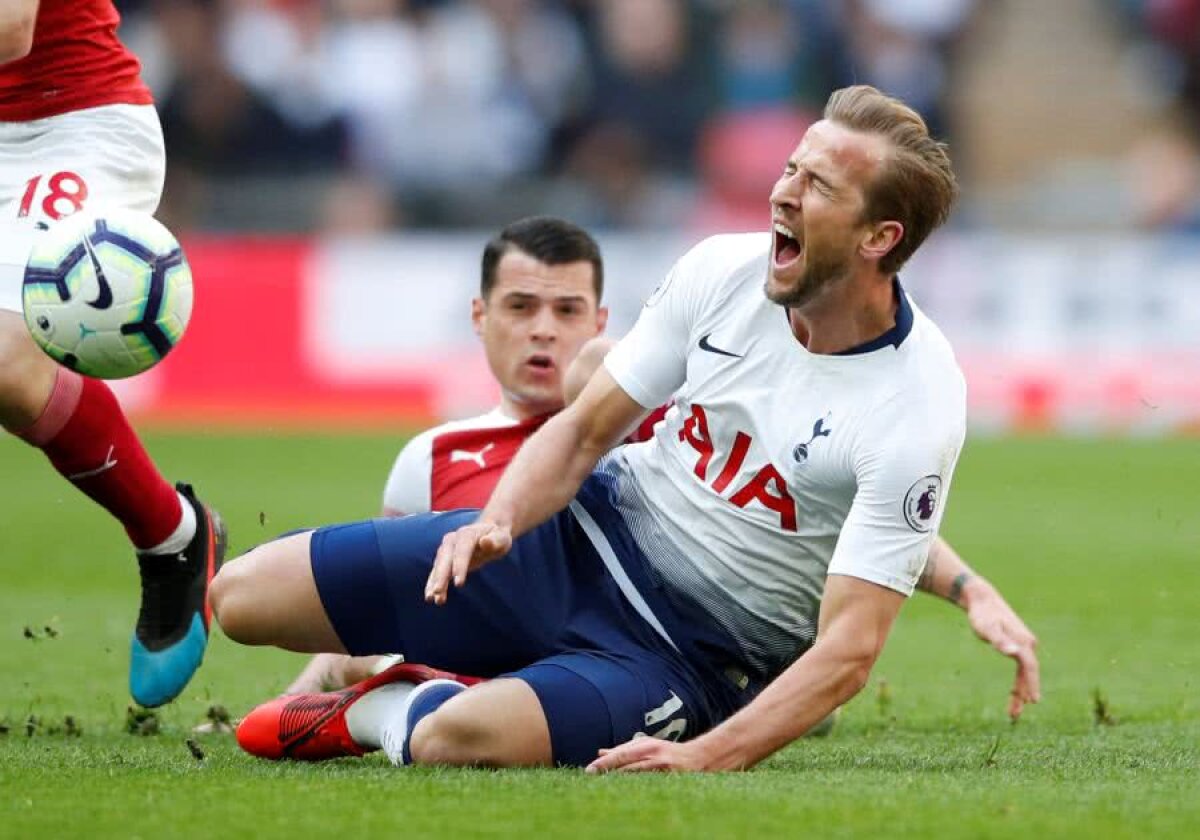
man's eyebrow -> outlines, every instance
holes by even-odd
[[[811,166],[805,166],[806,170],[811,178],[819,182],[832,189],[835,186],[826,173],[824,174],[815,169]]]
[[[506,300],[518,299],[519,300],[540,300],[544,299],[551,300],[555,302],[578,302],[587,303],[586,295],[578,294],[556,295],[543,297],[542,295],[532,292],[514,290],[505,293],[502,298]]]
[[[831,189],[835,189],[835,186],[828,175],[820,172],[813,168],[813,166],[807,163],[802,165],[796,158],[789,158],[785,165],[785,169],[789,170],[798,171],[802,169],[807,173],[809,177]]]

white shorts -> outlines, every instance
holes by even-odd
[[[0,309],[20,312],[24,266],[39,223],[50,223],[80,209],[116,206],[154,213],[160,200],[165,172],[165,153],[160,122],[153,105],[108,105],[26,122],[0,122]]]

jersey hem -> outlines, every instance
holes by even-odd
[[[99,95],[92,93],[85,96],[68,96],[53,98],[33,103],[16,103],[9,105],[0,104],[0,122],[23,123],[111,105],[153,105],[154,101],[151,93],[147,87],[137,88],[103,93]]]
[[[626,394],[643,408],[647,410],[652,410],[660,405],[663,401],[654,398],[650,389],[643,384],[634,374],[627,370],[615,370],[606,364],[610,374]]]
[[[897,592],[906,597],[911,596],[915,588],[915,583],[888,573],[874,569],[858,570],[837,570],[830,568],[826,575],[838,575],[852,577],[872,583]]]

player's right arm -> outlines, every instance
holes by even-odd
[[[426,588],[426,599],[437,604],[444,604],[451,580],[455,586],[462,586],[469,572],[510,551],[512,539],[552,516],[568,504],[603,454],[618,443],[638,421],[646,409],[629,395],[603,367],[595,373],[577,400],[551,419],[526,442],[506,470],[476,523],[447,534],[439,548]]]
[[[0,64],[23,58],[31,51],[39,0],[6,0],[0,6]]]
[[[513,538],[544,521],[567,505],[601,457],[628,434],[646,411],[660,405],[684,383],[691,325],[702,304],[704,290],[698,277],[706,263],[703,244],[684,257],[648,301],[633,329],[607,356],[575,400],[530,437],[507,468],[477,522],[446,535],[438,551],[425,590],[426,601],[444,604],[450,585],[462,586],[469,572],[509,552]]]

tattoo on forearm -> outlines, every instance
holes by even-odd
[[[934,557],[930,555],[920,576],[917,583],[917,588],[923,591],[932,592],[936,566],[936,561]]]
[[[969,572],[962,572],[953,579],[946,598],[953,603],[958,604],[960,601],[963,589],[972,576]]]

